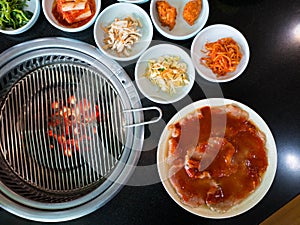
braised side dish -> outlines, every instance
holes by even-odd
[[[183,13],[183,17],[186,22],[191,26],[194,25],[195,22],[198,18],[200,14],[202,6],[202,0],[191,0],[185,5]]]
[[[96,7],[95,0],[55,0],[53,6],[52,13],[59,23],[67,27],[71,27],[74,28],[79,27],[85,24],[90,21],[90,19],[94,16],[96,9]]]
[[[156,7],[158,12],[159,20],[162,26],[165,26],[169,27],[170,32],[174,27],[176,25],[177,9],[169,4],[167,1],[163,0],[161,1],[157,1],[156,3]],[[183,18],[190,26],[194,25],[195,22],[198,18],[200,14],[202,7],[202,0],[191,0],[185,4],[184,9],[182,13]]]
[[[169,27],[170,32],[174,27],[176,23],[176,20],[177,12],[176,8],[172,6],[166,1],[158,1],[156,2],[156,6],[158,13],[159,19],[161,23],[162,27],[163,26]]]
[[[209,42],[205,44],[205,50],[202,51],[208,54],[206,55],[208,56],[200,58],[200,63],[204,64],[205,65],[212,70],[212,72],[216,74],[218,76],[216,77],[225,76],[230,72],[234,72],[236,69],[242,58],[242,54],[239,46],[235,40],[229,37],[226,38],[222,38],[215,42]]]
[[[192,207],[206,206],[212,210],[217,211],[221,213],[226,211],[243,200],[259,186],[262,178],[267,168],[268,164],[266,149],[265,145],[266,141],[265,136],[255,125],[249,118],[248,113],[235,105],[229,104],[230,105],[215,107],[204,107],[197,110],[169,127],[171,135],[168,141],[167,158],[167,162],[169,166],[169,178],[172,185],[181,199],[183,203]]]

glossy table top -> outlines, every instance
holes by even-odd
[[[249,1],[231,0],[209,0],[210,12],[206,26],[214,24],[228,24],[238,29],[246,38],[250,47],[250,60],[248,66],[243,74],[235,80],[227,83],[215,84],[204,80],[197,75],[195,84],[188,96],[177,103],[170,105],[163,105],[155,104],[141,96],[143,106],[158,105],[163,111],[164,115],[162,121],[156,125],[146,126],[145,138],[143,150],[137,169],[127,184],[115,197],[104,206],[96,211],[86,216],[63,224],[87,225],[92,224],[112,225],[119,224],[142,225],[149,224],[223,224],[240,224],[249,225],[258,224],[294,197],[300,193],[300,105],[299,101],[300,79],[300,0],[253,0]],[[277,145],[278,157],[278,166],[275,179],[269,191],[259,204],[247,212],[233,218],[220,220],[207,219],[190,214],[176,204],[169,196],[159,181],[158,174],[156,168],[156,149],[160,134],[164,126],[177,111],[189,103],[208,97],[223,97],[235,100],[245,104],[254,110],[265,120],[272,132]],[[77,39],[95,45],[93,37],[93,27],[78,33],[66,33],[56,29],[48,23],[41,11],[38,21],[30,30],[22,34],[14,36],[0,34],[0,53],[16,44],[42,37],[65,37]],[[0,224],[43,224],[23,219],[0,209]],[[154,29],[153,39],[178,44],[189,49],[193,39],[181,41],[174,41],[164,38]],[[121,63],[132,80],[134,76],[134,62],[129,64]],[[101,10],[117,1],[107,0],[102,0]],[[141,5],[148,13],[150,1]],[[152,115],[144,115],[148,118]]]

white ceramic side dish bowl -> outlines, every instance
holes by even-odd
[[[150,48],[145,52],[141,55],[136,64],[135,71],[135,80],[138,87],[142,94],[147,98],[154,102],[164,104],[169,104],[178,101],[183,98],[188,94],[192,87],[194,83],[195,77],[195,70],[191,59],[189,55],[181,48],[177,46],[169,44],[160,44],[154,46]],[[161,90],[158,86],[154,84],[144,75],[146,71],[148,64],[148,60],[156,60],[161,57],[170,56],[180,56],[180,62],[184,62],[187,66],[187,71],[189,82],[189,84],[185,86],[176,89],[176,93],[170,94]]]
[[[27,10],[33,13],[33,15],[29,22],[23,26],[17,29],[7,28],[9,29],[0,29],[0,32],[6,34],[11,35],[15,35],[20,34],[30,29],[36,22],[39,16],[40,12],[40,1],[38,0],[31,0],[26,2],[27,6],[23,8],[25,9],[23,10]]]
[[[156,29],[164,36],[170,39],[177,40],[183,40],[191,38],[197,34],[204,26],[207,21],[209,14],[209,5],[207,0],[202,0],[202,8],[200,14],[198,18],[195,22],[193,26],[191,26],[183,19],[183,15],[182,15],[185,4],[190,1],[188,0],[169,0],[168,2],[171,6],[175,7],[177,11],[176,24],[172,30],[170,31],[168,27],[166,27],[162,26],[160,21],[159,20],[158,13],[156,7],[156,2],[159,0],[152,0],[150,4],[150,12],[151,18]]]
[[[191,56],[195,67],[198,73],[205,79],[212,82],[227,82],[235,79],[243,73],[247,66],[249,61],[250,53],[249,47],[247,41],[243,35],[236,29],[230,26],[222,24],[212,25],[207,27],[200,31],[194,39],[191,46]],[[234,72],[231,72],[224,76],[218,77],[212,72],[210,68],[207,67],[203,64],[199,62],[202,57],[206,57],[206,53],[204,52],[205,48],[205,44],[208,42],[214,42],[222,38],[226,38],[230,37],[236,41],[240,48],[242,54],[242,58],[239,64]]]
[[[91,19],[88,22],[81,26],[77,27],[67,27],[59,23],[52,13],[53,5],[55,0],[42,0],[42,6],[44,14],[49,23],[58,29],[59,29],[66,32],[79,32],[84,30],[90,27],[95,21],[100,11],[101,7],[101,0],[95,0],[96,7],[95,12],[95,13]]]
[[[148,0],[117,0],[120,2],[131,3],[140,4],[150,1]]]
[[[150,18],[146,12],[139,6],[134,4],[128,3],[116,3],[109,6],[102,11],[98,17],[95,23],[94,28],[94,39],[99,49],[107,56],[115,60],[120,61],[129,61],[135,59],[141,55],[148,47],[152,41],[153,31],[153,27]],[[116,18],[121,19],[127,18],[129,16],[138,20],[139,20],[142,25],[140,29],[141,39],[135,42],[128,56],[124,54],[120,54],[113,50],[104,48],[105,43],[103,42],[107,35],[103,28],[111,24]]]

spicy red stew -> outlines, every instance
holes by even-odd
[[[249,118],[248,113],[237,106],[231,104],[226,106],[214,107],[204,107],[197,110],[169,127],[171,135],[168,141],[167,161],[170,167],[169,172],[170,182],[184,203],[192,207],[197,207],[203,205],[207,205],[210,209],[220,212],[225,212],[245,198],[258,187],[267,168],[268,163],[265,145],[265,136],[255,125]]]

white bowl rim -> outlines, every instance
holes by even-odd
[[[72,33],[79,32],[80,32],[90,27],[95,21],[100,11],[101,7],[101,0],[95,0],[96,4],[96,10],[94,16],[85,24],[79,27],[74,28],[66,27],[65,27],[57,22],[53,21],[48,14],[49,12],[46,7],[46,1],[52,5],[55,0],[42,0],[42,4],[43,12],[48,22],[56,28],[63,31]],[[51,9],[51,14],[52,12],[52,7]]]
[[[249,210],[259,203],[268,192],[275,178],[277,166],[277,150],[274,138],[270,129],[266,123],[254,110],[242,103],[234,100],[223,98],[210,98],[206,99],[203,99],[192,103],[186,106],[176,113],[169,121],[162,132],[157,149],[157,165],[159,176],[164,187],[169,196],[182,208],[195,215],[207,218],[216,219],[221,219],[230,218],[241,214]],[[234,206],[225,213],[220,213],[209,210],[206,206],[194,208],[190,207],[182,203],[179,197],[168,180],[164,175],[167,169],[165,165],[165,155],[166,139],[169,135],[168,126],[173,123],[184,117],[189,113],[197,109],[206,106],[219,106],[227,104],[234,104],[240,107],[249,113],[249,119],[255,123],[261,131],[262,129],[266,136],[266,145],[268,152],[268,166],[260,185],[256,189],[256,190],[240,203]],[[240,208],[246,204],[248,204],[248,207]]]
[[[220,83],[227,82],[231,81],[237,78],[244,72],[248,65],[250,57],[250,51],[249,46],[247,40],[243,34],[240,31],[233,27],[229,25],[225,24],[214,24],[209,26],[208,26],[201,30],[195,37],[192,42],[191,47],[191,57],[193,61],[196,70],[200,76],[209,81],[212,82]],[[220,28],[224,28],[234,33],[238,36],[240,37],[243,42],[243,51],[245,51],[246,59],[244,60],[246,60],[243,66],[241,67],[239,72],[233,76],[232,76],[228,78],[218,79],[214,79],[202,74],[198,67],[199,66],[198,59],[196,56],[198,54],[194,54],[194,49],[198,38],[206,32],[213,29],[217,29]]]
[[[13,35],[20,34],[26,31],[32,27],[34,25],[38,18],[40,13],[40,8],[41,8],[39,0],[34,0],[35,4],[35,8],[33,12],[32,11],[33,15],[32,18],[23,26],[19,28],[14,30],[12,29],[8,29],[6,30],[0,29],[0,32],[4,34],[8,34]]]
[[[157,44],[147,49],[139,58],[136,64],[135,69],[135,81],[138,88],[143,95],[150,100],[157,103],[164,104],[169,104],[174,103],[180,100],[186,96],[189,93],[193,86],[195,79],[195,71],[192,60],[187,52],[183,50],[181,46],[178,46],[174,44]],[[146,60],[145,58],[144,60],[145,55],[149,54],[149,52],[153,51],[158,48],[163,48],[163,49],[167,48],[171,48],[175,49],[183,55],[190,61],[188,62],[184,61],[187,65],[192,67],[191,70],[192,73],[187,75],[189,75],[190,83],[188,86],[184,87],[186,90],[183,95],[178,96],[178,97],[171,100],[160,100],[156,98],[154,98],[145,93],[138,80],[139,80],[138,68],[141,61]],[[167,54],[161,54],[161,56],[165,56]]]
[[[204,6],[205,7],[205,11],[204,20],[198,28],[194,31],[187,35],[183,35],[181,36],[177,35],[173,35],[166,32],[161,28],[159,24],[156,23],[154,18],[153,11],[155,7],[154,5],[157,0],[151,0],[150,7],[150,15],[152,19],[152,21],[156,29],[164,36],[172,40],[185,40],[191,38],[197,34],[205,25],[208,19],[209,15],[209,5],[208,0],[202,0],[202,6],[204,10]]]
[[[153,28],[151,20],[149,16],[144,9],[139,6],[132,3],[124,2],[119,2],[112,4],[105,8],[98,16],[95,22],[93,31],[94,39],[98,48],[99,48],[102,53],[111,58],[118,61],[130,61],[135,59],[139,57],[142,53],[146,51],[146,50],[149,46],[152,40],[153,34]],[[132,7],[138,10],[146,20],[149,28],[148,33],[149,38],[146,40],[148,43],[140,52],[134,55],[126,57],[120,57],[112,55],[108,52],[104,50],[96,37],[96,32],[98,28],[98,22],[99,24],[101,18],[107,11],[113,9],[111,8],[121,7],[121,6],[125,7],[128,6]]]
[[[131,3],[140,4],[150,1],[148,0],[118,0],[118,2]]]

